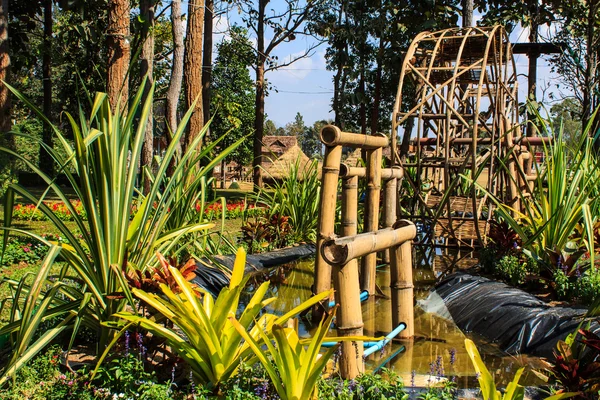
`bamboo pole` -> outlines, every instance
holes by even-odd
[[[398,178],[393,178],[391,179],[384,179],[384,195],[383,218],[383,224],[385,228],[391,228],[396,221],[397,189]],[[389,248],[383,251],[382,258],[383,263],[390,263],[390,252]],[[394,169],[401,170],[400,168],[396,168]]]
[[[342,150],[342,145],[326,146],[322,171],[322,185],[320,195],[317,244],[317,252],[315,264],[314,292],[317,294],[330,289],[331,285],[331,267],[323,258],[319,250],[326,238],[330,238],[334,235],[335,215],[337,196],[337,189]],[[312,313],[313,321],[317,322],[321,320],[324,311],[326,311],[328,306],[328,299],[319,305],[315,306]]]
[[[336,300],[339,305],[337,316],[337,328],[338,336],[363,336],[363,322],[361,308],[358,263],[357,259],[353,259],[343,266],[337,265],[333,266],[333,276]],[[358,216],[357,208],[358,204],[358,177],[354,176],[349,178],[343,179],[342,188],[342,236],[352,236],[357,234]],[[363,354],[364,350],[362,343],[343,341],[341,345],[341,354],[339,362],[341,377],[345,379],[353,379],[364,372]]]
[[[364,232],[374,232],[378,230],[379,226],[379,212],[381,188],[381,175],[382,153],[381,147],[375,149],[367,150],[366,163],[367,184],[365,205],[364,208]],[[375,293],[376,281],[375,283],[376,275],[377,253],[368,253],[361,261],[361,269],[362,289],[366,290],[370,293]]]
[[[399,339],[408,339],[414,336],[414,299],[412,265],[412,244],[409,239],[393,247],[391,251],[392,257],[390,267],[392,299],[392,325],[396,326],[403,321],[408,327],[400,334]],[[416,231],[412,222],[405,220],[401,220],[395,226],[399,229],[404,229],[408,227],[413,227],[416,236]]]
[[[368,135],[345,132],[342,131],[337,127],[333,125],[325,125],[321,131],[321,141],[327,146],[334,146],[339,145],[347,147],[360,148],[367,150],[371,150],[388,146],[389,142],[388,138],[384,135]]]
[[[340,169],[339,176],[342,178],[348,178],[353,176],[357,176],[361,178],[366,176],[366,168],[362,167],[353,167],[346,164],[341,164]],[[398,166],[395,166],[391,168],[383,168],[381,171],[381,177],[383,180],[390,179],[402,179],[404,176],[404,169]]]
[[[338,238],[326,240],[321,247],[321,254],[328,263],[332,265],[345,265],[351,260],[391,247],[399,245],[416,237],[416,226],[412,223],[399,224],[406,220],[402,220],[394,227],[381,229],[375,232],[368,232],[352,236]]]

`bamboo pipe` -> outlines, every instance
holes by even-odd
[[[393,326],[397,326],[402,322],[406,323],[407,327],[400,335],[400,339],[408,339],[414,336],[414,300],[412,264],[412,242],[409,239],[393,247],[390,267],[392,299],[392,322]],[[416,236],[416,229],[412,222],[405,220],[401,220],[395,226],[399,229],[405,229],[411,227]]]
[[[363,336],[363,322],[361,308],[358,262],[355,258],[343,266],[337,265],[333,266],[333,276],[336,301],[339,305],[337,317],[337,328],[338,336]],[[343,178],[342,189],[342,236],[348,236],[356,235],[358,227],[358,177]],[[341,355],[339,361],[340,372],[343,379],[353,379],[364,372],[364,366],[363,357],[364,347],[362,343],[344,341],[341,345]]]
[[[385,228],[375,232],[368,232],[352,236],[337,238],[326,240],[320,248],[321,254],[328,263],[332,265],[345,265],[351,260],[375,252],[380,251],[386,248],[397,246],[416,237],[416,228],[414,224],[401,219],[393,228]]]
[[[317,249],[320,249],[325,238],[330,238],[334,233],[336,201],[337,201],[337,189],[342,150],[342,146],[327,146],[325,152],[322,170],[322,186],[320,194],[317,245]],[[323,258],[320,251],[317,251],[315,263],[314,292],[317,294],[330,289],[331,285],[331,267]],[[313,309],[312,317],[314,322],[320,321],[323,315],[323,311],[327,310],[328,301],[324,301],[321,305],[316,305]]]
[[[383,217],[383,224],[385,228],[392,227],[396,221],[397,199],[397,185],[398,181],[397,177],[392,179],[384,179],[384,194]],[[383,252],[382,262],[389,263],[390,261],[390,250],[386,248]],[[399,168],[393,168],[397,170],[402,170]]]
[[[342,132],[339,128],[333,125],[326,125],[321,129],[320,136],[322,142],[327,146],[334,146],[338,145],[355,148],[359,147],[366,150],[380,148],[388,146],[389,140],[384,134],[368,135],[345,132]]]
[[[340,169],[339,176],[342,178],[348,178],[353,176],[364,177],[366,176],[366,168],[362,167],[353,167],[346,164],[341,164]],[[394,166],[391,168],[385,168],[381,170],[381,177],[383,180],[392,179],[402,179],[404,175],[404,169],[398,166]]]
[[[382,148],[367,150],[366,161],[367,186],[364,210],[364,232],[374,232],[378,230],[379,226],[379,213],[381,189],[381,178]],[[375,293],[376,287],[376,277],[377,253],[370,253],[365,255],[361,261],[361,275],[362,289],[366,290],[370,293]]]

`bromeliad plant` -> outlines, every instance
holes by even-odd
[[[325,320],[321,322],[314,333],[313,337],[307,340],[300,340],[295,329],[283,327],[277,322],[271,327],[275,345],[266,331],[259,330],[259,337],[254,336],[246,331],[241,321],[239,322],[232,316],[230,320],[239,333],[250,346],[256,357],[260,362],[268,374],[281,400],[308,400],[317,398],[317,384],[327,363],[336,350],[337,346],[332,347],[324,354],[319,353],[324,340],[333,341],[359,341],[368,340],[368,338],[355,336],[339,337],[326,337],[327,333],[337,310],[333,309]],[[273,362],[273,364],[261,346],[265,345]]]
[[[473,341],[469,339],[465,339],[465,347],[470,357],[476,372],[483,400],[523,400],[525,395],[525,388],[519,384],[524,368],[520,368],[516,373],[512,380],[505,389],[503,394],[497,389],[494,378],[485,365]],[[579,393],[568,392],[556,394],[548,397],[544,400],[560,400],[574,397]]]
[[[128,325],[135,324],[155,335],[163,337],[173,352],[186,361],[196,379],[206,387],[212,390],[218,390],[220,384],[235,374],[241,361],[248,361],[252,354],[251,343],[261,343],[271,337],[270,331],[274,327],[285,323],[288,319],[328,297],[331,293],[325,292],[313,297],[282,316],[264,313],[264,308],[276,298],[264,299],[269,285],[268,281],[259,286],[239,317],[239,322],[233,320],[240,306],[240,296],[248,278],[244,276],[246,254],[243,249],[238,249],[229,287],[223,288],[216,300],[207,292],[200,289],[194,289],[175,267],[169,267],[171,274],[182,292],[176,294],[165,284],[160,285],[162,296],[132,288],[133,295],[147,305],[156,310],[157,314],[150,318],[130,312],[122,311],[115,316],[127,322],[107,323],[111,327],[121,328],[122,333]],[[160,322],[169,319],[177,328],[170,328]]]
[[[91,112],[88,117],[81,108],[77,118],[65,113],[70,125],[74,142],[67,140],[70,135],[62,132],[19,92],[7,85],[14,95],[34,110],[43,121],[52,127],[56,140],[56,149],[48,146],[38,138],[21,135],[37,143],[49,154],[69,183],[67,190],[58,185],[54,179],[24,157],[8,148],[0,148],[1,151],[21,160],[46,183],[47,188],[39,197],[20,184],[9,185],[3,210],[12,210],[16,194],[33,203],[56,226],[67,243],[58,244],[29,232],[23,232],[50,246],[60,246],[60,257],[65,263],[59,274],[59,286],[55,289],[36,291],[26,281],[10,282],[14,290],[28,295],[24,298],[13,298],[11,306],[20,308],[20,318],[0,329],[0,334],[11,333],[14,362],[4,368],[0,384],[17,363],[17,359],[30,354],[28,349],[40,350],[49,342],[44,335],[32,343],[34,335],[23,335],[23,320],[34,317],[45,320],[56,316],[70,322],[57,325],[60,330],[73,329],[70,346],[80,326],[84,325],[97,335],[98,353],[102,352],[114,336],[114,331],[104,324],[129,303],[133,307],[134,301],[121,270],[128,265],[138,269],[157,264],[156,253],[177,254],[182,238],[207,229],[212,226],[196,219],[186,219],[178,210],[186,204],[195,205],[203,180],[212,167],[235,148],[236,143],[214,158],[204,167],[198,167],[198,161],[209,154],[216,144],[197,150],[208,127],[202,130],[179,158],[171,177],[167,179],[167,168],[176,155],[177,144],[182,137],[194,106],[185,115],[158,165],[158,172],[152,178],[148,194],[139,193],[136,184],[140,171],[139,164],[146,123],[153,101],[153,86],[147,99],[141,103],[145,82],[129,105],[128,111],[121,113],[119,105],[112,111],[106,93],[98,93],[90,103]],[[81,235],[76,235],[53,211],[44,201],[48,191],[61,200],[70,212]],[[87,221],[76,210],[67,191],[72,191],[86,213]],[[12,214],[5,211],[4,229],[11,231]],[[35,281],[42,280],[53,288],[56,284],[45,279],[40,271]],[[75,284],[62,282],[66,276]],[[9,238],[6,233],[3,244],[4,249]],[[46,260],[53,263],[56,254]]]

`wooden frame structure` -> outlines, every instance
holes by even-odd
[[[393,311],[392,322],[395,327],[404,322],[407,326],[400,334],[400,338],[411,338],[414,334],[413,294],[411,244],[416,234],[416,226],[410,221],[396,221],[397,190],[389,190],[396,187],[398,179],[402,178],[402,168],[381,169],[382,148],[388,146],[389,140],[383,135],[366,135],[343,132],[335,126],[327,125],[321,131],[321,140],[326,146],[323,168],[317,243],[317,255],[315,263],[315,294],[329,289],[333,278],[336,302],[339,306],[336,324],[339,336],[361,336],[363,332],[363,321],[360,297],[361,287],[371,294],[375,294],[376,258],[377,252],[389,250],[392,277],[391,282]],[[341,345],[340,371],[343,378],[352,379],[364,372],[363,347],[361,343],[344,341]],[[351,167],[340,163],[342,146],[367,149],[366,168]],[[358,233],[358,178],[366,179],[367,187],[364,215],[364,233]],[[334,232],[339,177],[342,179],[341,230],[339,238]],[[379,229],[379,202],[382,179],[389,187],[384,196],[385,228]],[[313,318],[318,320],[328,305],[324,304],[313,309]],[[362,258],[362,270],[359,276],[358,258]],[[369,300],[372,307],[374,301]]]
[[[487,27],[453,28],[435,32],[423,32],[414,39],[404,59],[392,120],[392,144],[394,164],[413,169],[413,174],[405,173],[405,177],[414,188],[416,200],[412,208],[410,218],[420,218],[430,225],[434,238],[443,238],[445,243],[472,246],[477,243],[484,243],[488,227],[486,215],[491,215],[493,204],[489,198],[490,194],[515,205],[518,181],[515,162],[508,163],[508,172],[500,164],[510,152],[516,151],[516,158],[528,150],[514,147],[515,137],[519,137],[517,85],[516,68],[508,35],[501,26]],[[415,150],[412,157],[398,152],[396,134],[403,129],[403,148],[407,149],[410,138],[414,137]]]

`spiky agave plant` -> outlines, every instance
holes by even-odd
[[[24,135],[28,140],[35,141],[50,155],[69,182],[66,189],[57,184],[55,177],[48,175],[22,155],[8,148],[0,148],[4,152],[21,160],[45,182],[47,188],[39,197],[20,184],[10,184],[5,200],[5,210],[12,210],[16,194],[35,204],[57,228],[68,244],[52,243],[31,232],[23,232],[50,246],[59,246],[60,254],[50,253],[46,263],[52,264],[57,257],[66,263],[59,274],[60,283],[51,297],[48,290],[35,291],[26,281],[10,282],[18,296],[12,300],[12,307],[18,308],[9,324],[0,329],[0,334],[11,333],[13,352],[12,360],[4,369],[0,384],[26,359],[32,357],[54,337],[66,329],[73,329],[70,347],[80,326],[84,325],[97,334],[98,352],[103,351],[114,335],[114,331],[103,324],[128,304],[134,305],[134,300],[121,272],[127,264],[142,269],[151,264],[157,265],[156,252],[167,254],[176,253],[182,237],[205,230],[211,226],[198,220],[183,220],[175,227],[169,223],[176,213],[170,213],[184,194],[195,198],[202,178],[240,142],[234,144],[203,167],[197,167],[199,159],[208,155],[217,143],[198,151],[207,126],[196,137],[180,157],[171,178],[167,178],[167,167],[176,154],[176,145],[182,137],[195,105],[186,113],[159,163],[157,172],[146,196],[137,191],[136,183],[140,173],[139,162],[146,124],[153,101],[153,85],[147,98],[142,104],[144,83],[129,105],[128,111],[112,110],[106,93],[99,93],[90,101],[91,111],[87,116],[81,107],[76,118],[66,112],[73,140],[54,125],[18,91],[7,85],[14,95],[35,111],[41,119],[52,127],[56,140],[56,149],[31,136]],[[44,335],[32,343],[34,336],[21,334],[36,327],[24,327],[22,321],[35,315],[40,321],[55,317],[62,317],[68,323],[60,323],[52,338]],[[48,192],[61,199],[72,214],[79,235],[56,216],[43,201]],[[73,192],[85,211],[87,221],[80,217],[73,208],[68,192]],[[11,231],[12,214],[5,211],[4,229]],[[48,282],[42,269],[35,280],[55,286],[56,282]],[[63,280],[68,276],[78,284],[72,285]],[[8,235],[4,235],[3,250],[7,243]]]

